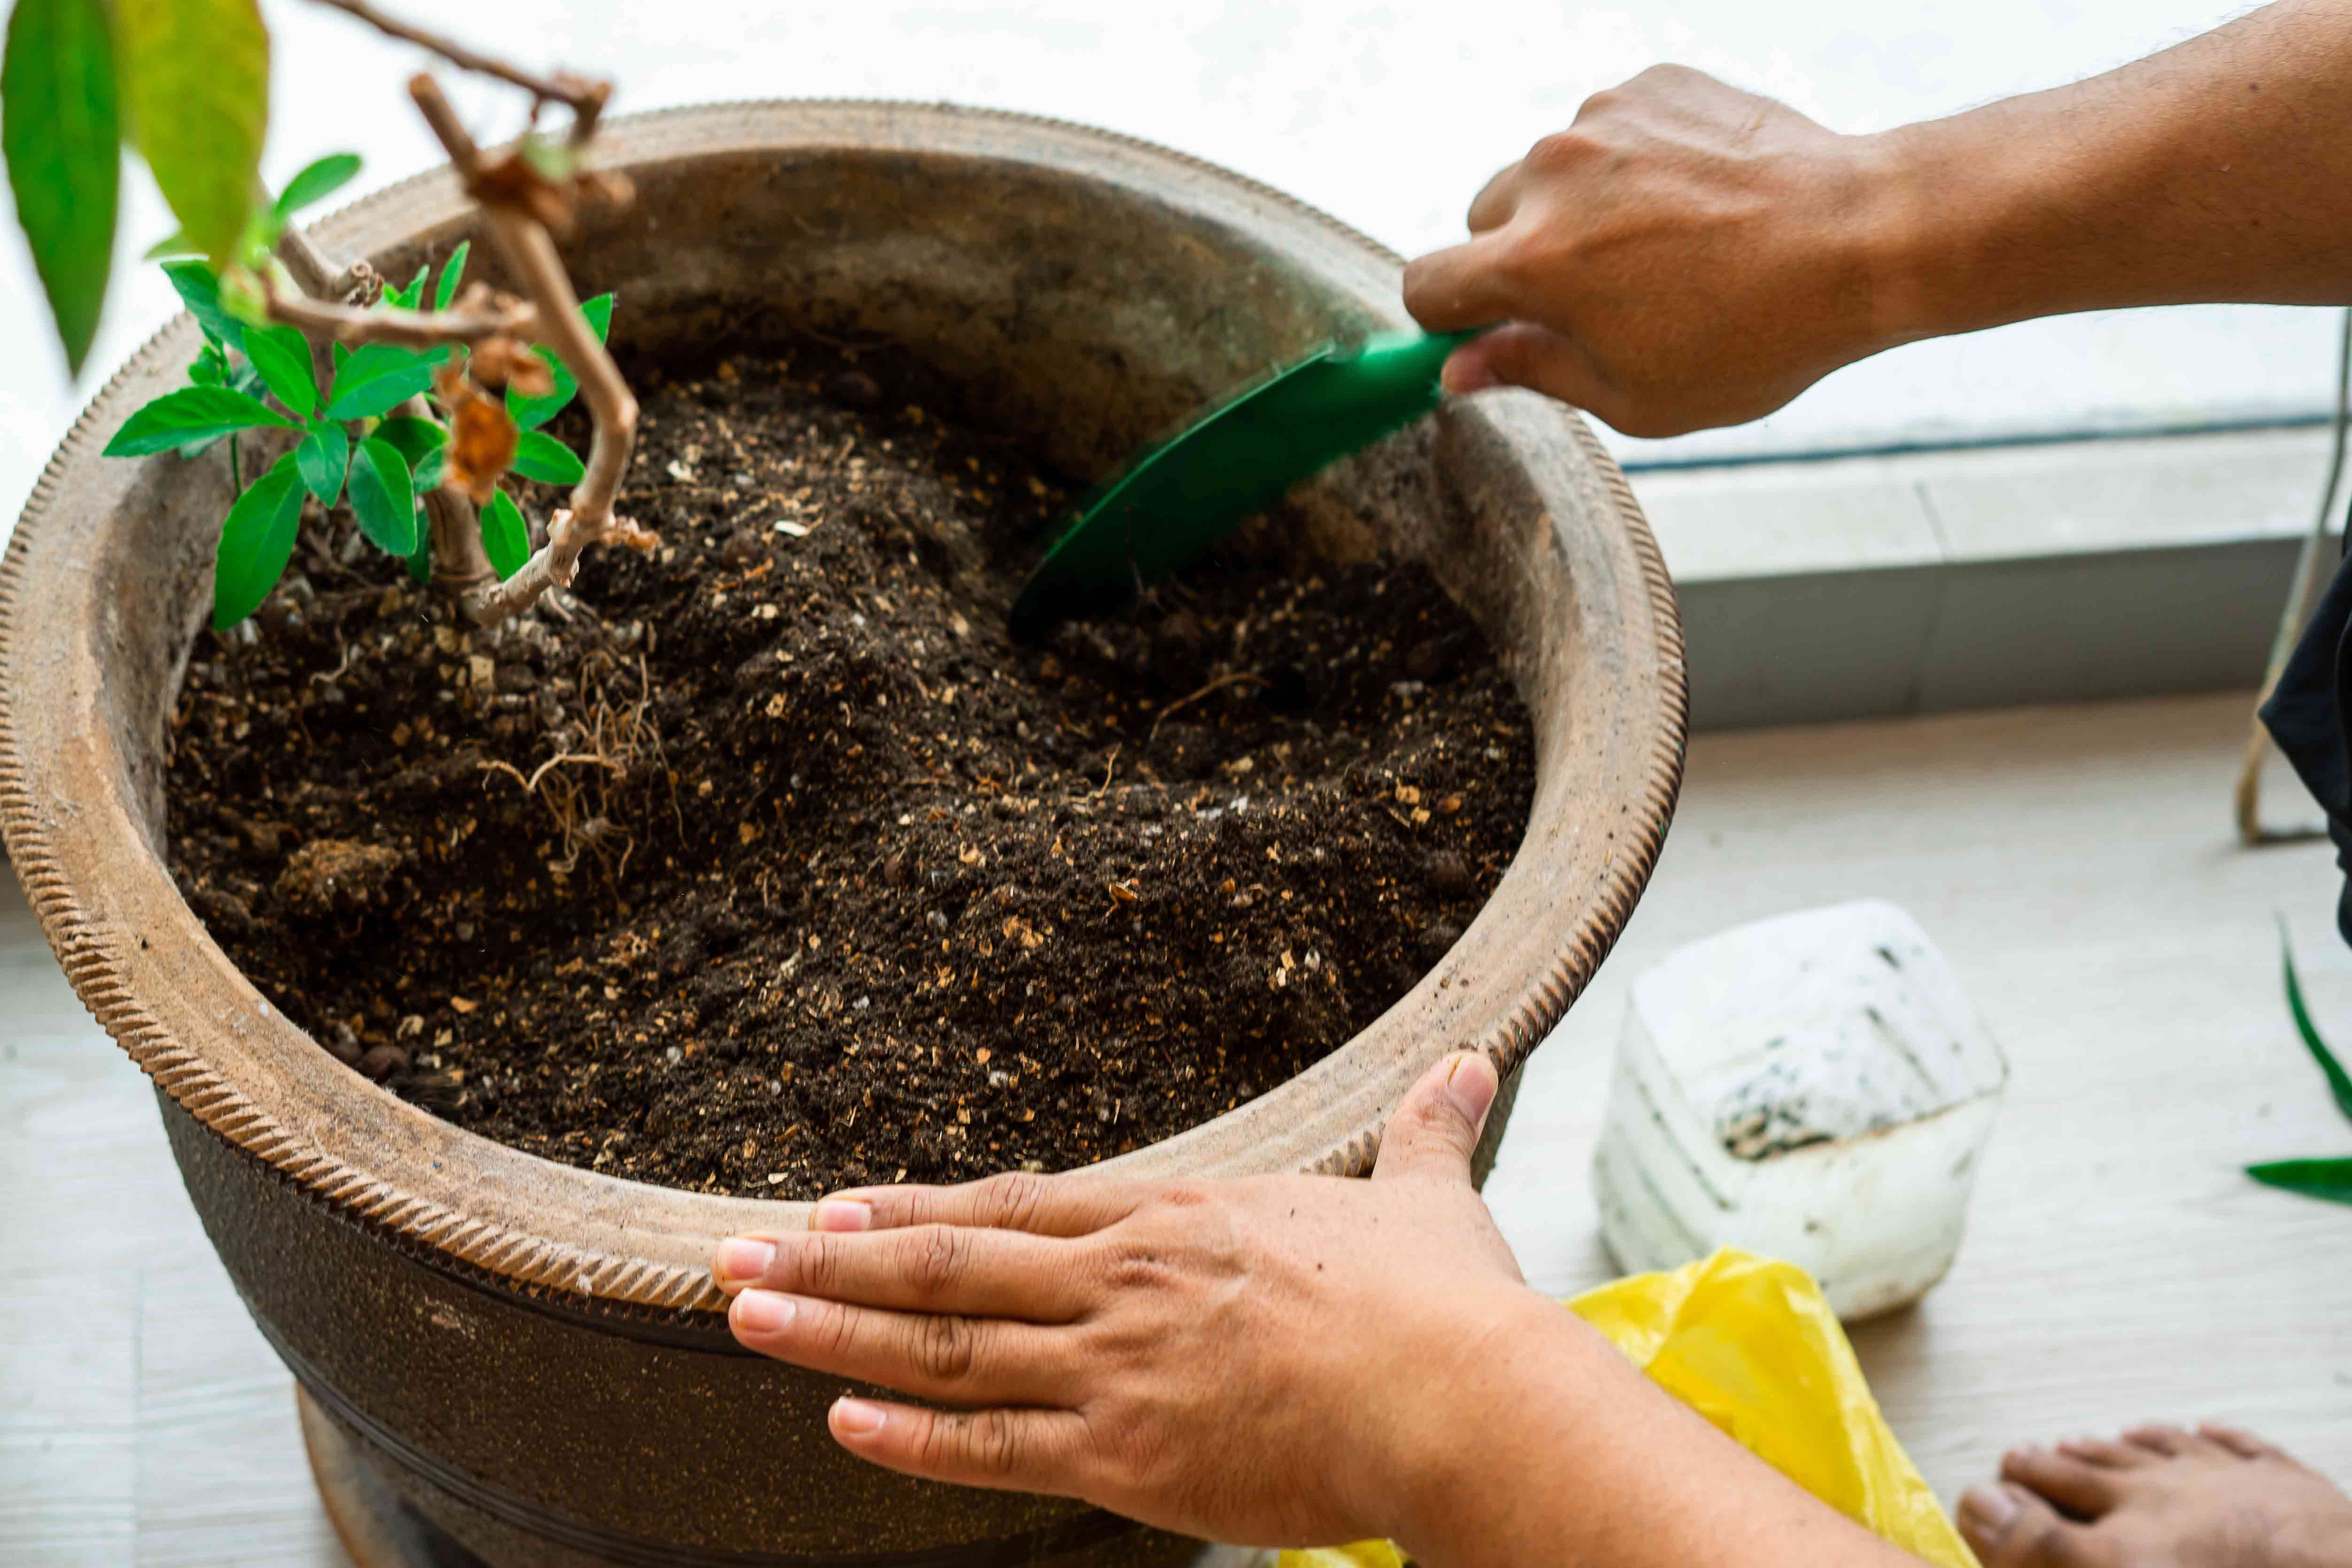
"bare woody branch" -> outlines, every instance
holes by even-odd
[[[550,519],[547,542],[508,580],[485,585],[466,600],[467,613],[477,624],[493,624],[527,608],[552,587],[568,587],[576,575],[580,555],[591,544],[612,543],[648,551],[659,542],[654,534],[612,510],[633,446],[639,407],[609,354],[579,312],[573,292],[546,229],[516,211],[486,207],[492,234],[541,308],[546,325],[542,337],[575,377],[594,424],[584,476],[573,489],[569,508],[557,510]]]
[[[449,344],[474,345],[495,336],[532,337],[541,330],[538,310],[530,301],[499,298],[488,289],[477,287],[456,308],[441,311],[366,308],[305,295],[289,295],[273,286],[267,286],[267,301],[271,319],[298,328],[309,335],[352,345],[383,341],[419,350]]]
[[[581,315],[577,296],[545,225],[521,204],[488,200],[482,207],[490,240],[538,312],[538,335],[571,371],[593,418],[593,433],[583,476],[573,489],[570,506],[550,518],[547,540],[510,579],[484,585],[465,599],[465,612],[476,624],[493,625],[529,607],[552,588],[569,586],[576,576],[580,556],[591,545],[610,542],[649,550],[656,537],[612,510],[633,446],[639,407],[606,349]],[[476,188],[484,171],[480,152],[430,76],[420,74],[410,81],[411,93],[468,189]]]
[[[385,15],[365,0],[317,0],[320,3],[357,18],[390,37],[423,47],[460,68],[504,80],[532,94],[537,100],[564,103],[575,115],[570,139],[574,147],[583,146],[593,137],[596,121],[610,93],[609,82],[589,80],[563,71],[545,77],[483,55],[454,41]]]
[[[363,264],[338,272],[302,231],[289,225],[280,233],[276,252],[299,287],[308,296],[323,300],[341,299],[362,281],[358,275],[363,267],[370,277],[373,272]]]

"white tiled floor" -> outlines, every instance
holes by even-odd
[[[1584,1180],[1627,983],[1649,958],[1694,936],[1769,913],[1868,894],[1910,907],[1958,965],[2012,1060],[2013,1082],[1958,1269],[1918,1311],[1859,1332],[1862,1356],[1899,1434],[1946,1497],[1988,1470],[2001,1446],[2156,1416],[2225,1415],[2249,1422],[2344,1479],[2352,1477],[2352,1321],[2341,1302],[2352,1214],[2257,1188],[2236,1173],[2246,1160],[2352,1149],[2286,1022],[2277,989],[2274,915],[2293,928],[2321,1022],[2352,1042],[2352,956],[2332,937],[2333,873],[2324,847],[2238,852],[2227,821],[2245,700],[2227,697],[1702,737],[1693,745],[1684,810],[1656,878],[1615,958],[1534,1064],[1489,1197],[1536,1284],[1561,1294],[1607,1277]],[[87,1020],[47,956],[11,878],[0,882],[0,1561],[17,1568],[175,1564],[272,1568],[341,1564],[309,1490],[285,1377],[244,1318],[178,1186],[143,1081]]]

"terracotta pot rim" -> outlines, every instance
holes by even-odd
[[[497,1288],[559,1295],[590,1314],[701,1322],[724,1304],[698,1260],[646,1255],[648,1231],[715,1237],[751,1224],[794,1225],[805,1206],[649,1186],[544,1159],[452,1127],[343,1069],[339,1092],[381,1097],[404,1126],[439,1129],[413,1145],[374,1147],[363,1169],[255,1100],[205,1038],[218,1028],[291,1041],[333,1065],[307,1036],[262,1001],[259,1020],[175,1028],[124,939],[135,934],[89,908],[82,892],[96,858],[52,830],[61,804],[53,756],[28,757],[16,705],[33,646],[16,647],[32,549],[48,536],[68,469],[95,451],[125,382],[154,367],[190,322],[184,314],[155,334],[92,397],[40,476],[0,566],[0,836],[68,978],[100,1024],[165,1092],[215,1134],[335,1211],[431,1264]],[[1640,739],[1613,741],[1640,789],[1623,807],[1605,873],[1550,946],[1551,959],[1474,1039],[1433,1039],[1363,1066],[1372,1087],[1315,1103],[1306,1073],[1192,1131],[1108,1163],[1139,1175],[1250,1168],[1231,1148],[1238,1134],[1259,1138],[1286,1111],[1288,1125],[1341,1121],[1310,1157],[1280,1156],[1259,1166],[1358,1175],[1370,1166],[1387,1105],[1425,1062],[1450,1049],[1478,1048],[1509,1073],[1563,1015],[1615,941],[1654,864],[1679,788],[1687,706],[1680,628],[1666,568],[1621,471],[1581,420],[1561,410],[1512,411],[1496,423],[1548,436],[1555,424],[1602,482],[1630,600],[1646,603],[1646,670],[1626,684],[1648,701],[1626,716]],[[866,99],[783,99],[684,106],[613,119],[605,131],[619,154],[674,122],[764,115],[868,116],[885,151],[910,127],[951,141],[958,131],[1008,121],[1082,150],[1109,149],[1203,177],[1228,196],[1273,204],[1363,256],[1394,267],[1395,253],[1297,199],[1198,159],[1130,136],[1013,111]],[[534,1224],[480,1218],[458,1199],[424,1195],[423,1163],[436,1147],[551,1190],[561,1201],[520,1199]],[[131,844],[171,895],[166,932],[251,991],[171,884],[168,871],[126,810],[102,826]],[[447,170],[436,168],[373,193],[313,226],[331,232],[451,185]],[[44,653],[95,673],[101,651],[91,642]],[[635,1248],[562,1239],[563,1229],[591,1230],[590,1214],[609,1236],[638,1239]],[[1365,1045],[1369,1030],[1323,1059],[1328,1068]],[[122,806],[113,791],[71,807]],[[1186,1163],[1223,1143],[1223,1156]]]

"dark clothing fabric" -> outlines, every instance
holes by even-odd
[[[2326,813],[2331,840],[2336,846],[2339,866],[2352,878],[2352,561],[2340,566],[2260,715],[2279,747]],[[2338,927],[2347,943],[2352,943],[2352,880],[2348,882],[2338,902]]]

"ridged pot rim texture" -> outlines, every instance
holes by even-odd
[[[111,431],[194,347],[184,315],[148,342],[90,402],[41,476],[0,566],[0,833],[58,961],[98,1020],[157,1085],[207,1128],[315,1198],[428,1263],[601,1312],[690,1318],[722,1307],[704,1265],[712,1239],[746,1228],[800,1224],[805,1206],[649,1186],[533,1156],[446,1124],[341,1066],[261,997],[205,932],[142,826],[141,791],[158,789],[152,758],[131,756],[110,692],[108,649],[137,610],[103,593],[104,530],[138,465],[99,455]],[[1549,530],[1539,547],[1562,558],[1559,637],[1575,640],[1576,672],[1537,676],[1538,790],[1529,829],[1500,887],[1450,954],[1372,1026],[1308,1071],[1219,1118],[1098,1167],[1134,1176],[1204,1176],[1296,1170],[1354,1175],[1369,1168],[1386,1114],[1423,1067],[1448,1051],[1476,1048],[1510,1072],[1559,1020],[1608,952],[1647,879],[1673,810],[1685,748],[1685,693],[1679,623],[1664,565],[1621,471],[1578,416],[1528,393],[1489,394],[1441,413],[1433,447],[1443,459],[1501,476],[1490,486]],[[871,153],[1009,162],[1060,178],[1111,183],[1192,219],[1224,226],[1347,292],[1360,315],[1402,327],[1396,256],[1314,209],[1202,162],[1114,133],[1027,116],[934,105],[782,100],[691,107],[615,120],[605,129],[602,161],[620,169],[724,153]],[[351,205],[313,230],[332,253],[368,256],[463,221],[467,203],[446,170],[424,173]]]

